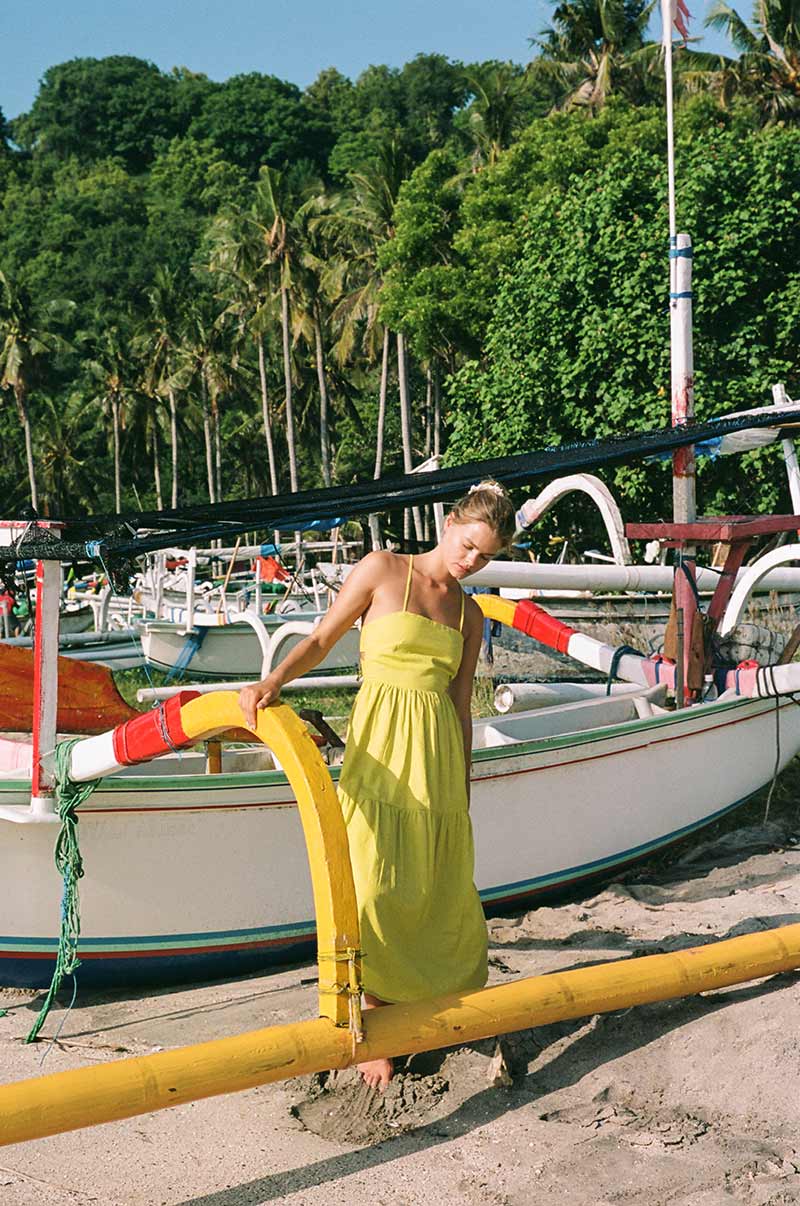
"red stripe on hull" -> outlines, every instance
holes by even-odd
[[[313,929],[308,932],[277,939],[204,946],[157,948],[138,948],[128,951],[111,950],[101,951],[91,951],[79,950],[80,962],[105,959],[166,958],[179,955],[201,955],[260,949],[274,948],[293,945],[301,941],[305,942],[313,940],[315,933]],[[54,960],[57,952],[35,952],[19,948],[12,951],[0,950],[0,959]]]

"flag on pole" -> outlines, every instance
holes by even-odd
[[[661,0],[662,22],[662,43],[665,47],[671,45],[673,34],[673,27],[677,30],[682,39],[686,40],[689,36],[688,21],[691,15],[684,0]]]

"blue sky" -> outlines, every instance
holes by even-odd
[[[220,81],[241,72],[262,71],[307,86],[324,67],[335,66],[352,79],[373,62],[399,66],[421,52],[436,52],[465,61],[495,58],[525,62],[530,56],[528,39],[548,24],[552,6],[544,0],[405,0],[398,6],[383,0],[170,0],[48,0],[23,0],[5,4],[0,20],[0,39],[4,48],[0,106],[8,119],[30,109],[45,69],[70,58],[130,54],[156,63],[164,71],[181,65]],[[691,31],[699,36],[709,0],[688,0],[695,14]],[[704,39],[703,49],[726,49],[725,41],[717,35]]]

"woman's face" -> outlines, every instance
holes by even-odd
[[[449,573],[459,581],[485,566],[502,549],[502,541],[493,528],[483,521],[472,521],[461,523],[448,516],[445,521],[440,547],[443,551],[446,565]]]

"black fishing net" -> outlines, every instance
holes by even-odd
[[[323,527],[354,517],[433,502],[447,502],[462,496],[471,485],[489,476],[510,486],[531,483],[535,479],[591,469],[667,453],[685,445],[705,443],[748,428],[778,428],[797,421],[797,409],[732,416],[684,426],[636,433],[602,441],[590,441],[468,463],[431,472],[402,475],[343,486],[303,491],[291,494],[183,507],[171,510],[130,512],[116,515],[62,518],[61,560],[100,563],[106,568],[130,566],[132,558],[176,545],[203,544],[255,530],[302,531],[310,526]],[[25,537],[24,555],[32,558],[53,553],[50,540],[39,547],[40,530],[32,528]],[[0,548],[0,564],[19,558],[20,552],[13,547]]]

